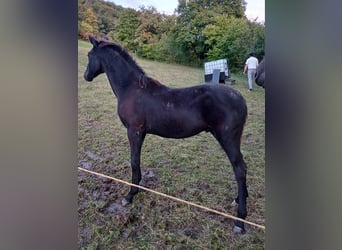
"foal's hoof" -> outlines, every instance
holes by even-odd
[[[245,233],[245,229],[242,228],[238,226],[234,226],[233,229],[233,233],[238,234],[244,234]]]
[[[122,198],[122,206],[128,206],[126,205],[130,204],[130,202],[124,198],[123,200]]]

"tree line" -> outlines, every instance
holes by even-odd
[[[139,10],[124,8],[113,3],[100,0],[78,0],[78,36],[82,39],[87,39],[87,34],[94,34],[100,37],[106,37],[120,44],[125,48],[141,57],[149,59],[194,66],[202,66],[204,62],[224,58],[228,60],[230,69],[234,72],[242,68],[249,52],[254,52],[260,61],[264,54],[265,28],[264,24],[248,20],[245,15],[245,8],[246,4],[244,0],[179,0],[177,9],[173,15],[167,15],[159,12],[153,7],[141,6]]]

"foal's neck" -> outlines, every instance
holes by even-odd
[[[134,88],[150,89],[161,88],[166,87],[159,82],[147,76],[140,66],[136,63],[130,55],[125,51],[117,52],[113,55],[114,59],[110,55],[114,52],[111,50],[106,50],[106,53],[102,55],[104,71],[106,74],[111,86],[114,93],[119,100],[128,91]]]
[[[116,97],[119,99],[123,96],[124,96],[126,92],[130,89],[134,81],[138,81],[136,80],[137,78],[132,75],[127,74],[129,73],[124,74],[119,77],[115,76],[116,75],[112,72],[106,72],[106,74],[112,89]]]

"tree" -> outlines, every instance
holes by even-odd
[[[81,21],[80,24],[79,28],[81,29],[81,33],[83,33],[94,34],[98,32],[98,21],[96,17],[91,8],[92,7],[86,7],[84,13],[83,12],[84,18],[85,19]]]
[[[160,28],[162,21],[163,18],[161,14],[157,12],[157,10],[153,7],[145,8],[143,5],[140,9],[140,11],[139,20],[140,24],[137,30],[137,32],[138,38],[140,43],[152,43],[156,41],[160,38],[161,34],[161,28]]]
[[[205,27],[211,24],[214,24],[217,16],[233,17],[246,19],[244,15],[245,7],[246,3],[242,0],[188,0],[190,1],[183,0],[179,0],[179,4],[177,10],[178,13],[176,35],[177,39],[176,42],[181,50],[183,50],[184,54],[192,64],[201,64],[206,58],[208,47],[203,34]]]
[[[224,15],[228,17],[235,17],[240,18],[245,17],[246,2],[243,0],[181,0],[177,1],[179,2],[177,10],[178,13],[182,13],[185,10],[189,8],[195,8],[199,11],[205,11],[209,13],[209,16],[218,15]]]
[[[250,22],[251,35],[251,39],[252,43],[250,49],[251,52],[252,50],[259,59],[260,61],[263,57],[265,52],[265,28],[263,24],[258,23],[254,22]]]
[[[81,26],[82,21],[84,21],[86,17],[86,8],[85,1],[83,0],[78,0],[78,34],[81,38],[83,33],[84,33],[82,29],[82,24]]]
[[[154,60],[159,57],[157,49],[157,44],[161,37],[163,33],[164,28],[163,23],[165,19],[165,15],[159,14],[154,7],[150,7],[146,8],[143,5],[140,9],[139,22],[140,24],[138,28],[136,33],[137,37],[136,41],[138,42],[138,49],[137,54],[143,57]]]
[[[118,21],[118,23],[116,27],[115,32],[112,38],[120,43],[121,43],[121,45],[127,49],[134,51],[137,49],[136,32],[139,26],[139,15],[137,11],[133,9],[129,8],[123,11]]]
[[[222,58],[228,59],[230,67],[232,71],[241,70],[247,55],[250,52],[258,53],[263,52],[264,46],[264,30],[262,26],[251,22],[243,18],[233,18],[235,17],[228,18],[224,16],[217,16],[215,24],[210,24],[204,29],[203,34],[205,38],[205,42],[208,47],[207,56],[209,60],[216,60]]]
[[[105,35],[114,41],[120,43],[123,47],[136,53],[140,56],[151,59],[196,66],[202,65],[204,61],[225,58],[229,60],[229,65],[232,70],[240,70],[243,65],[248,53],[253,51],[260,60],[264,53],[265,29],[264,25],[249,21],[244,14],[246,4],[245,0],[179,0],[177,9],[175,14],[170,16],[158,13],[155,8],[142,6],[138,11],[129,8],[125,8],[103,0],[78,0],[78,22],[79,34],[86,39],[88,33],[97,33],[101,36]]]
[[[175,58],[179,58],[179,54],[181,50],[180,51],[175,41],[176,39],[174,31],[176,26],[176,19],[177,19],[176,15],[163,15],[163,18],[161,23],[160,24],[160,38],[155,44],[155,58],[156,60],[165,61],[172,63],[177,62]]]
[[[102,1],[103,0],[96,0],[92,5],[93,10],[98,20],[99,24],[99,33],[103,34],[107,34],[110,32],[115,30],[115,27],[117,23],[121,13],[123,11],[123,7],[119,6],[116,6],[114,3]]]

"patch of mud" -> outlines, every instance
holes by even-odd
[[[81,167],[87,169],[87,170],[91,170],[93,167],[92,163],[88,162],[89,161],[81,160],[83,161],[79,161],[79,165],[81,165]]]
[[[127,213],[128,211],[128,209],[117,202],[112,202],[114,203],[109,204],[109,206],[108,206],[104,209],[103,214],[107,216],[114,217],[118,215]]]
[[[98,227],[103,227],[109,222],[113,228],[122,228],[126,225],[130,225],[140,219],[138,217],[132,210],[132,206],[123,206],[121,202],[129,188],[129,187],[116,182],[110,179],[89,174],[79,170],[78,175],[78,188],[79,196],[78,201],[79,223],[79,245],[86,245],[93,236],[91,229],[93,226]],[[112,170],[115,169],[120,170],[121,176],[126,176],[123,179],[129,180],[131,176],[131,170],[130,166],[123,169],[122,166],[115,166],[111,163],[103,167],[105,160],[89,151],[84,156],[84,158],[79,161],[79,165],[87,169],[91,169],[95,171],[101,172],[100,168],[111,168],[110,172],[116,172]],[[156,172],[141,166],[142,178],[140,185],[154,190],[159,184]],[[126,238],[135,237],[136,231],[130,227],[127,227],[127,229],[123,231],[121,237]],[[155,206],[156,202],[152,201],[150,205],[151,207]],[[90,219],[86,217],[90,214],[91,215]],[[127,174],[123,174],[123,171],[127,171]]]
[[[103,159],[101,157],[90,151],[86,151],[85,153],[91,160],[98,161],[102,161]]]
[[[157,185],[157,177],[155,173],[151,170],[148,170],[143,168],[142,171],[142,179],[139,184],[140,185],[144,187],[152,189],[156,187]],[[141,191],[143,191],[142,189]]]
[[[126,207],[122,205],[120,201],[114,201],[116,202],[108,203],[108,206],[103,209],[102,209],[101,213],[107,218],[111,220],[113,225],[117,225],[119,227],[123,225],[126,225],[135,221],[138,219],[132,212],[130,207]]]
[[[191,238],[192,239],[198,239],[198,238],[202,231],[202,229],[201,229],[195,225],[191,225],[193,226],[186,227],[183,231],[182,233],[186,236]]]
[[[80,166],[81,167],[88,170],[93,170],[93,165],[92,161],[96,161],[100,162],[104,159],[94,153],[90,151],[86,151],[85,153],[85,157],[82,159],[78,161],[78,162]]]

